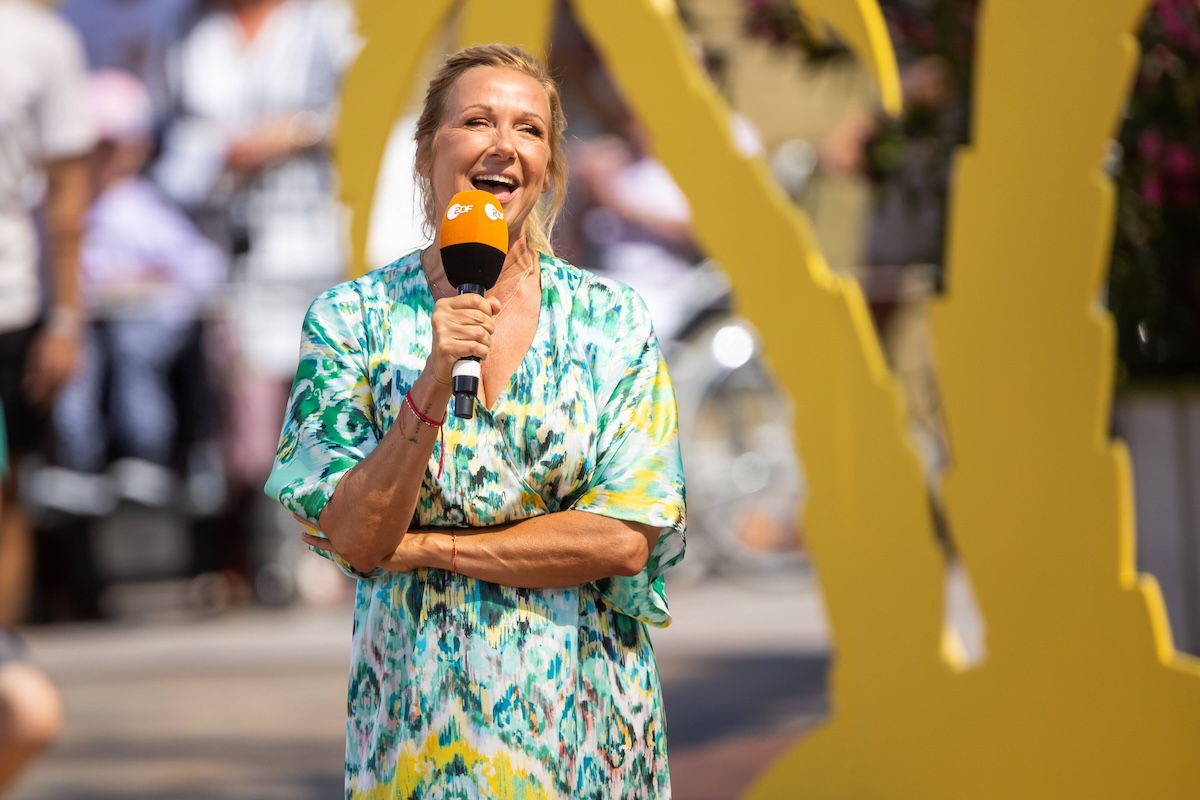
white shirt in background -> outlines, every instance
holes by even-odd
[[[95,139],[85,100],[86,76],[84,52],[74,32],[53,12],[27,0],[0,0],[0,333],[31,326],[40,314],[38,238],[31,212],[44,196],[44,162],[87,154]]]
[[[228,312],[241,355],[252,368],[274,375],[289,376],[295,371],[301,323],[309,303],[322,291],[348,277],[342,212],[336,190],[334,169],[328,149],[316,148],[269,167],[243,187],[224,172],[226,147],[232,138],[266,120],[302,115],[306,123],[322,118],[332,125],[343,74],[358,50],[351,7],[337,0],[289,0],[276,7],[249,43],[231,13],[219,8],[209,11],[174,48],[167,63],[179,116],[168,128],[163,153],[155,169],[155,178],[170,197],[191,210],[233,219],[249,240],[249,250],[233,260]]]

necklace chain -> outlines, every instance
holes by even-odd
[[[535,262],[531,262],[524,270],[516,285],[510,294],[503,302],[500,308],[493,318],[498,317],[508,306],[515,298],[521,287],[532,271]],[[431,289],[443,298],[449,297],[449,295],[444,294],[436,282],[430,282]]]

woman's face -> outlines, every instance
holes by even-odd
[[[551,114],[547,94],[535,78],[511,69],[492,67],[475,67],[462,74],[450,90],[443,119],[436,133],[432,149],[432,162],[423,174],[431,180],[435,203],[440,216],[456,192],[480,189],[494,193],[504,209],[512,243],[520,237],[525,221],[541,195],[549,189],[550,135]]]

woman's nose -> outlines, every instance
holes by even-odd
[[[495,154],[507,160],[513,157],[515,153],[515,147],[513,135],[513,131],[506,128],[497,127],[492,149]]]

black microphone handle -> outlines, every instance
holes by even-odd
[[[475,400],[477,396],[481,370],[478,357],[468,356],[457,361],[453,369],[452,385],[454,394],[454,405],[453,412],[456,417],[463,419],[472,419]],[[485,287],[479,284],[463,283],[459,285],[459,295],[469,293],[485,295]]]

